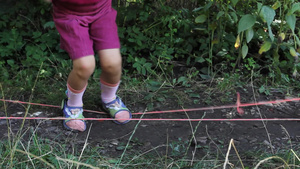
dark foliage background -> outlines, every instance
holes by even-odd
[[[298,59],[300,42],[299,38],[299,25],[300,3],[292,0],[279,1],[281,0],[262,1],[248,0],[249,1],[237,0],[230,1],[216,0],[195,1],[173,0],[113,0],[113,6],[119,11],[117,20],[122,47],[121,51],[124,59],[124,72],[125,76],[139,79],[163,77],[178,82],[183,82],[189,79],[200,80],[206,80],[216,76],[229,77],[237,73],[240,77],[247,78],[253,76],[264,81],[289,83],[297,79],[299,67]],[[22,82],[22,88],[31,87],[36,75],[40,70],[40,78],[59,80],[65,79],[71,68],[71,63],[66,53],[59,48],[59,35],[56,30],[51,15],[51,5],[40,1],[29,0],[25,1],[12,1],[0,1],[0,81],[5,84],[16,85]],[[96,70],[94,77],[98,76],[101,70]]]

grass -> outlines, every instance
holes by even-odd
[[[2,162],[0,164],[1,168],[182,168],[186,167],[191,168],[227,168],[225,167],[234,168],[247,168],[251,167],[260,168],[298,168],[300,164],[299,156],[297,154],[294,150],[288,150],[284,153],[290,153],[289,157],[280,154],[276,155],[260,154],[255,154],[255,156],[270,156],[251,161],[241,159],[237,149],[234,145],[234,141],[230,140],[227,153],[225,158],[217,158],[212,155],[207,154],[201,159],[173,158],[170,156],[162,156],[155,153],[156,149],[166,147],[166,145],[162,145],[141,153],[139,154],[136,153],[123,151],[122,156],[118,158],[112,158],[98,154],[100,147],[95,147],[86,143],[81,150],[74,147],[71,148],[78,151],[71,152],[73,153],[62,151],[66,145],[54,142],[50,140],[37,138],[39,139],[35,141],[34,140],[26,141],[21,139],[17,145],[14,157],[12,160],[8,160],[10,157],[10,149],[6,141],[0,144],[1,149],[0,157]],[[234,148],[234,152],[230,153],[232,148]]]

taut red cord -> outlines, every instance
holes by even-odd
[[[167,119],[159,118],[144,119],[135,118],[131,119],[119,119],[117,120],[122,120],[141,121],[300,121],[300,118],[274,118],[258,119],[260,118],[254,119]],[[74,119],[62,117],[51,117],[53,118],[47,117],[0,117],[0,121],[1,119],[14,120],[24,120],[22,119],[31,120],[68,120],[78,120],[80,119]],[[108,118],[82,118],[82,119],[79,120],[93,121],[111,121],[116,119]]]
[[[237,101],[235,105],[212,106],[208,107],[185,109],[170,110],[156,111],[144,112],[132,113],[133,115],[150,114],[154,114],[182,112],[198,111],[209,110],[222,109],[233,108],[237,108],[237,113],[242,114],[245,112],[240,108],[243,107],[254,106],[270,104],[275,104],[294,101],[299,101],[300,99],[300,98],[295,98],[278,100],[270,101],[265,101],[253,103],[240,103],[240,95],[241,94],[237,93]],[[136,118],[135,120],[134,118],[130,120],[155,121],[300,121],[300,119],[298,118],[277,118],[255,119],[140,119]],[[2,119],[26,119],[31,120],[35,119],[48,120],[64,120],[68,118],[60,117],[49,118],[47,117],[0,117],[0,121]],[[7,102],[25,104],[35,105],[47,107],[52,107],[59,108],[62,106],[57,106],[53,105],[36,103],[26,102],[15,100],[10,100],[0,99],[0,101]],[[85,118],[81,120],[95,120],[100,121],[111,120],[115,120],[111,118]],[[84,110],[85,112],[89,112],[102,114],[106,114],[105,112],[90,110]],[[129,119],[125,119],[123,120],[127,120]],[[121,120],[123,119],[118,119]]]

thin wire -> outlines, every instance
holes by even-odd
[[[120,120],[127,120],[136,121],[140,120],[145,121],[300,121],[300,118],[270,118],[262,119],[258,118],[254,119],[173,119],[155,118],[142,119],[138,118],[133,118],[131,119],[117,119]],[[30,120],[71,120],[78,120],[80,119],[76,119],[61,117],[51,117],[53,118],[47,117],[0,117],[0,120],[4,119],[15,120],[19,120],[23,119]],[[79,120],[94,121],[111,121],[116,119],[108,118],[82,118]]]
[[[298,101],[300,100],[300,98],[295,98],[278,100],[270,101],[265,101],[253,103],[240,103],[238,97],[237,102],[239,104],[229,105],[217,106],[213,106],[198,108],[185,109],[171,110],[154,111],[144,112],[132,113],[133,115],[150,114],[172,113],[179,112],[202,111],[205,110],[212,110],[221,109],[234,108],[247,107],[259,105],[275,104],[287,102]],[[44,104],[36,103],[26,102],[15,100],[10,100],[0,99],[0,101],[6,102],[17,103],[26,104],[37,105],[46,107],[50,107],[61,108],[61,106],[59,106]],[[103,114],[107,114],[107,113],[99,111],[89,110],[84,109],[85,112],[89,112]]]
[[[133,115],[150,114],[154,114],[182,112],[196,111],[207,110],[223,109],[232,108],[237,108],[237,110],[239,114],[243,114],[243,110],[240,107],[256,106],[261,105],[272,104],[276,104],[285,102],[298,101],[300,100],[300,98],[296,98],[286,99],[271,101],[265,101],[254,103],[240,103],[240,95],[241,94],[237,93],[237,101],[235,105],[212,106],[208,107],[197,108],[185,109],[172,110],[156,111],[144,112],[132,113]],[[165,119],[161,118],[157,119],[153,118],[149,119],[144,119],[134,118],[129,120],[133,121],[139,120],[146,121],[300,121],[300,119],[298,118],[280,118],[250,119]],[[13,119],[18,120],[22,119],[31,120],[64,120],[68,119],[71,120],[70,118],[60,117],[51,117],[53,118],[47,117],[0,117],[0,121],[2,119]],[[10,100],[0,99],[0,101],[7,102],[25,104],[35,105],[47,107],[51,107],[60,108],[60,106],[45,104],[26,102],[15,100]],[[80,120],[101,121],[107,121],[114,120],[116,119],[108,118],[84,118]],[[105,112],[90,110],[85,110],[83,111],[102,114],[106,114]],[[127,120],[129,119],[117,119],[120,120]]]

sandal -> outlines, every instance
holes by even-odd
[[[73,129],[66,125],[66,123],[70,121],[72,118],[72,120],[77,119],[82,121],[83,123],[84,121],[84,130],[77,130],[80,131],[85,131],[86,129],[86,122],[84,120],[80,120],[84,118],[83,113],[83,108],[81,107],[69,107],[67,104],[68,99],[67,98],[62,101],[62,108],[64,115],[64,117],[69,118],[71,119],[67,119],[63,121],[63,124],[66,129],[71,130],[76,130],[74,129]]]
[[[128,108],[125,106],[121,99],[117,96],[116,99],[108,103],[103,103],[102,101],[102,106],[104,110],[105,111],[113,118],[115,118],[116,114],[122,111],[126,111],[129,112],[130,117],[129,118],[129,119],[123,122],[120,122],[116,120],[114,120],[115,123],[120,124],[125,124],[129,122],[132,117],[132,115]]]

